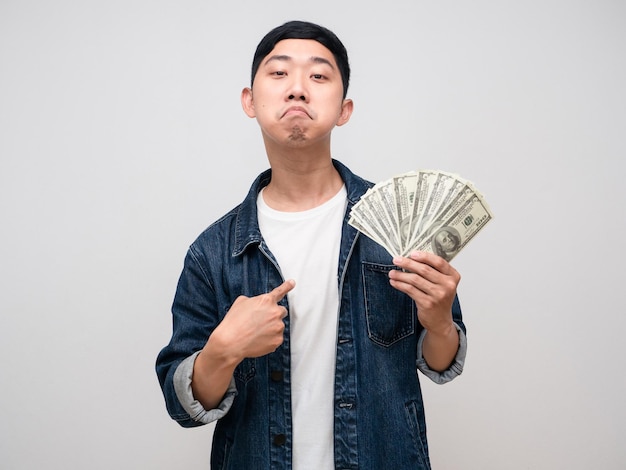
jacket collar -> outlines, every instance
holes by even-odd
[[[258,244],[262,242],[262,238],[258,223],[257,206],[257,200],[258,194],[262,188],[268,184],[271,178],[271,169],[268,169],[259,175],[253,183],[246,197],[236,210],[235,237],[233,248],[232,256],[239,256],[252,244]],[[351,208],[367,190],[373,184],[353,174],[345,165],[334,159],[331,161],[339,173],[346,187],[348,203],[348,213]]]

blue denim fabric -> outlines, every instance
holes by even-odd
[[[196,426],[218,419],[213,438],[211,468],[217,470],[291,469],[290,337],[288,315],[283,343],[275,352],[262,357],[245,359],[237,368],[229,391],[218,409],[206,411],[197,402],[191,405],[178,398],[186,394],[190,396],[190,372],[197,353],[239,295],[253,296],[268,292],[283,282],[280,267],[262,239],[257,220],[256,200],[259,190],[270,181],[270,170],[256,178],[244,202],[210,226],[189,248],[173,304],[173,333],[170,343],[159,353],[156,369],[170,416],[184,427]],[[390,256],[383,248],[348,225],[347,220],[350,209],[372,184],[358,177],[338,161],[332,161],[346,184],[348,205],[344,221],[337,275],[340,296],[335,381],[335,469],[410,470],[430,469],[423,402],[417,371],[417,366],[436,382],[443,383],[461,373],[465,354],[465,331],[458,299],[453,302],[453,317],[461,336],[461,347],[453,366],[442,374],[429,370],[421,356],[422,327],[417,319],[416,305],[409,297],[391,287],[388,280],[388,270],[395,269]],[[180,383],[186,383],[189,390],[181,390]]]

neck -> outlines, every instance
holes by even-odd
[[[272,175],[270,183],[266,187],[263,194],[265,202],[274,209],[288,212],[303,211],[317,207],[335,196],[344,183],[333,164],[329,153],[311,155],[310,153],[295,150],[287,154],[279,155],[274,154],[269,157],[270,165],[272,169]]]

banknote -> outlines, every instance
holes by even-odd
[[[424,238],[422,242],[414,248],[416,250],[430,252],[434,253],[449,261],[493,218],[493,216],[483,198],[475,195],[450,216],[450,218],[434,224],[429,231],[430,235]]]
[[[493,215],[484,197],[476,188],[472,182],[463,178],[456,174],[438,170],[421,169],[398,175],[377,184],[370,188],[353,207],[350,214],[349,224],[382,246],[393,256],[406,256],[412,251],[417,250],[435,253],[450,262],[485,225],[493,219]]]

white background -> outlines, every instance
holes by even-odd
[[[334,29],[349,50],[353,74],[349,95],[356,104],[351,122],[334,133],[334,156],[373,182],[416,168],[441,168],[474,180],[497,216],[453,262],[463,277],[459,290],[470,347],[464,375],[444,387],[424,382],[432,459],[435,470],[622,469],[626,467],[626,389],[624,351],[624,189],[620,183],[626,147],[626,5],[616,0],[338,2],[154,0],[60,1],[0,1],[0,468],[5,469],[208,469],[211,427],[184,430],[168,418],[154,371],[155,356],[170,337],[169,309],[187,245],[211,222],[242,199],[255,175],[267,167],[258,126],[241,112],[238,93],[248,82],[253,49],[267,31],[289,19],[307,19]]]

